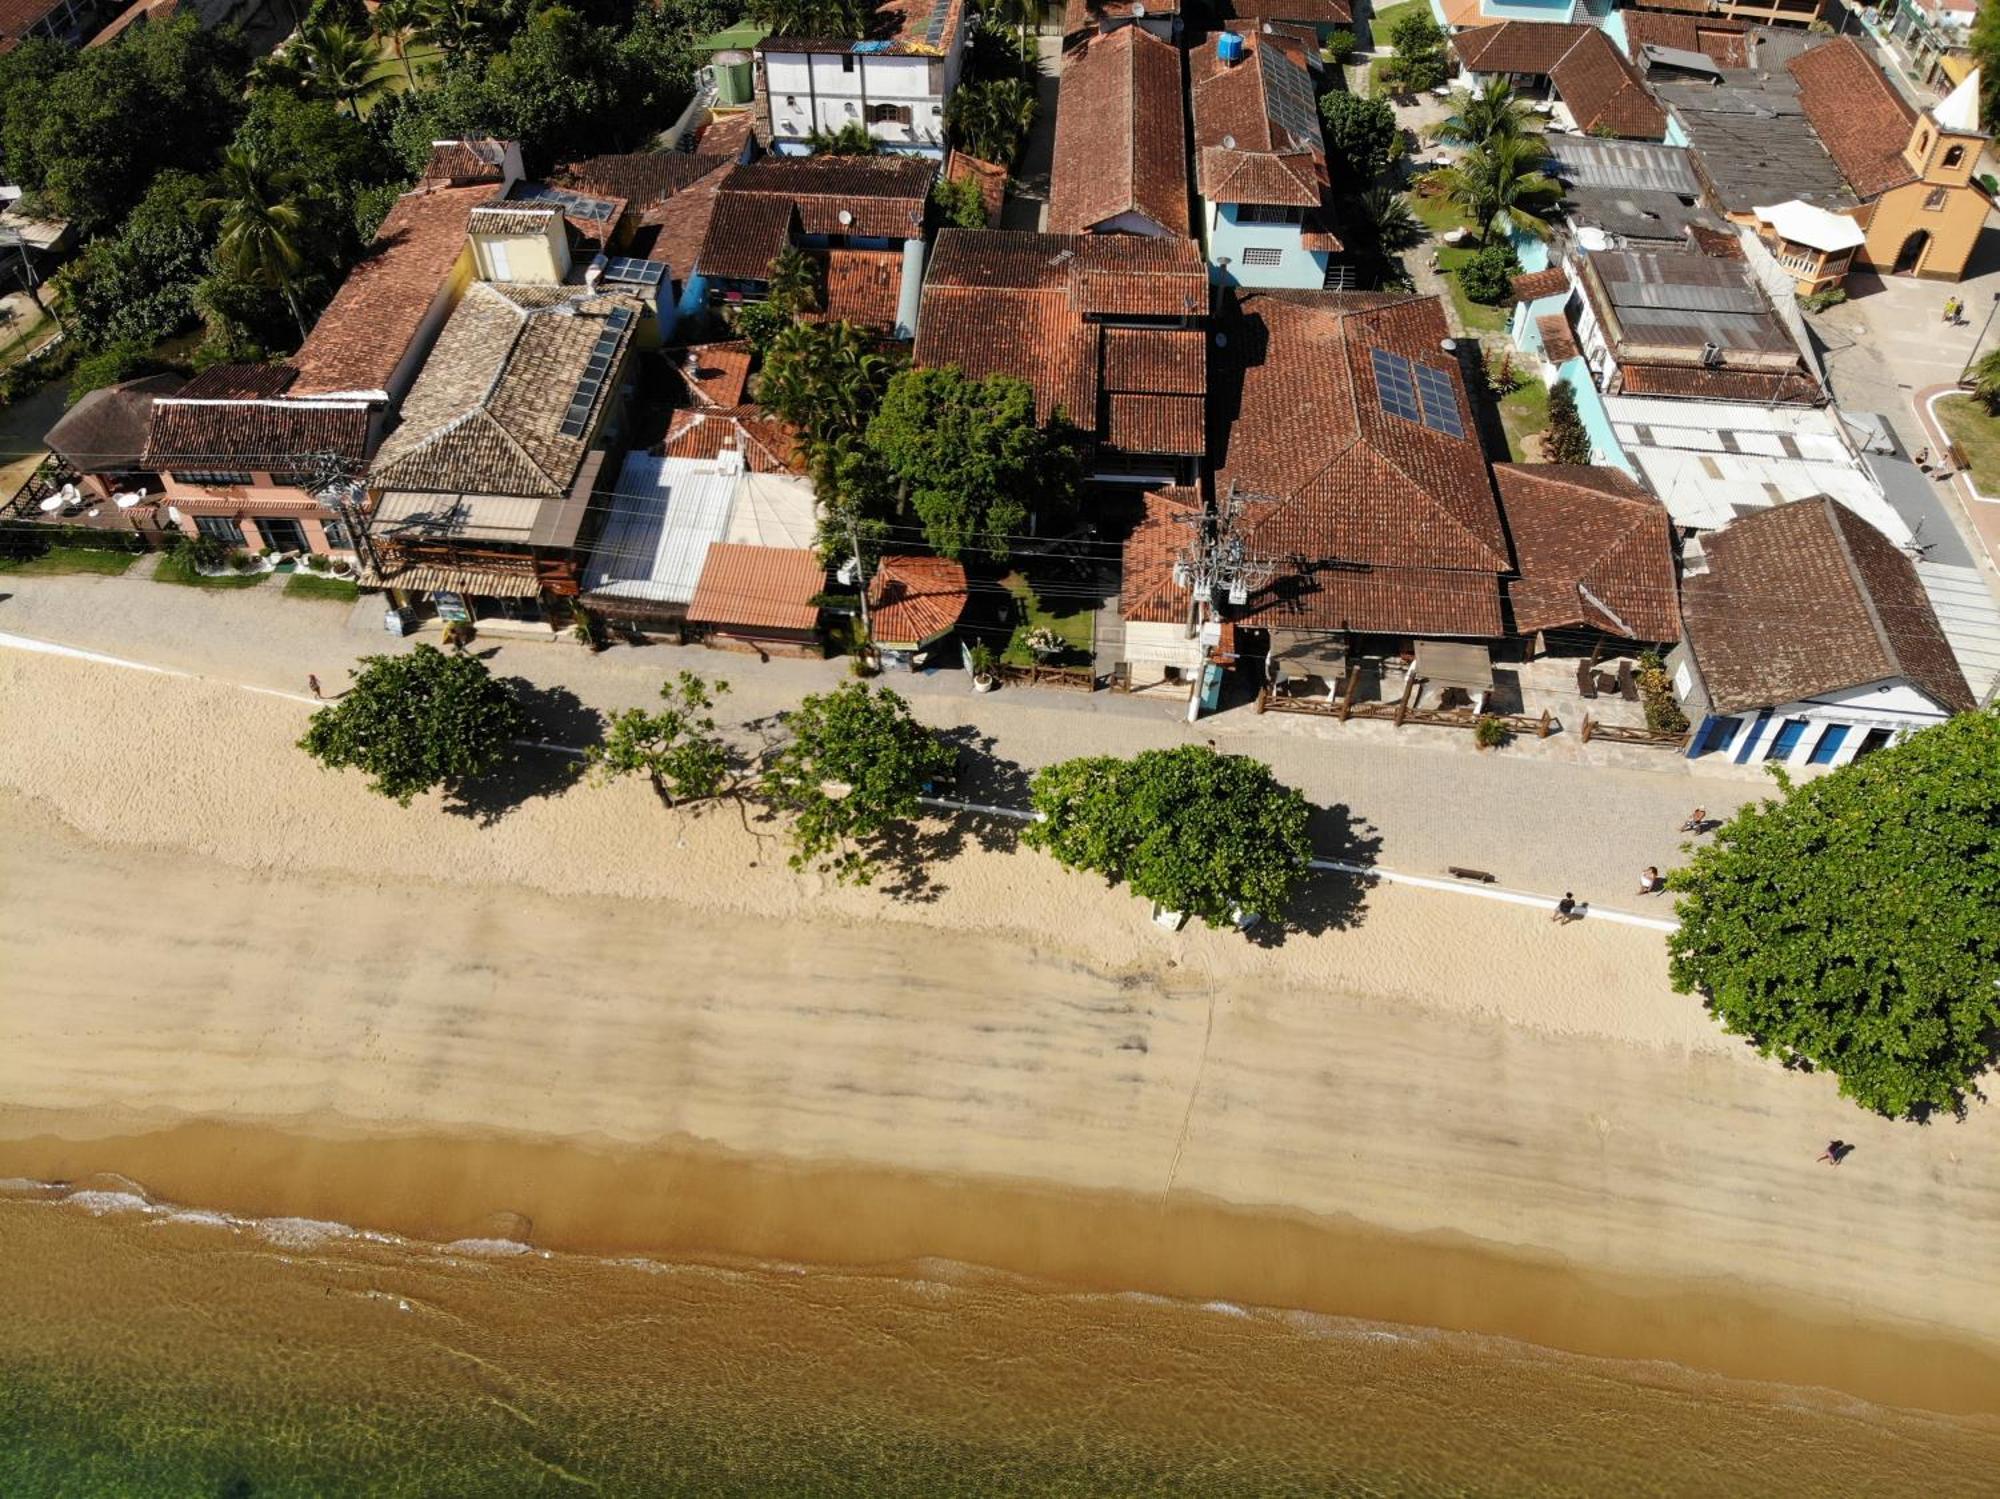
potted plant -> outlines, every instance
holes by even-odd
[[[992,692],[998,685],[997,662],[991,648],[982,641],[970,647],[969,655],[974,691],[982,693]]]
[[[575,639],[595,653],[603,649],[605,643],[595,619],[580,602],[571,602],[572,631]]]
[[[1475,743],[1480,750],[1496,748],[1505,744],[1511,736],[1511,731],[1503,719],[1493,714],[1481,714],[1476,719],[1473,728]]]
[[[1046,662],[1060,656],[1067,650],[1068,642],[1055,630],[1044,626],[1031,629],[1027,634],[1024,642],[1037,659]]]

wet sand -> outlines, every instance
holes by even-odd
[[[1758,1062],[1665,988],[1657,937],[1417,891],[1359,891],[1328,930],[1263,950],[1232,934],[1157,932],[1133,901],[1027,854],[962,846],[941,867],[930,899],[900,902],[795,876],[732,816],[674,817],[637,788],[571,790],[481,827],[422,804],[402,813],[290,751],[303,711],[218,688],[42,660],[0,663],[0,910],[0,1174],[49,1181],[115,1171],[176,1202],[393,1229],[432,1239],[511,1236],[548,1247],[897,1265],[936,1255],[1063,1282],[1496,1332],[1578,1352],[1659,1359],[1949,1411],[2000,1410],[2000,1176],[1991,1111],[1924,1129],[1869,1120],[1838,1101],[1830,1083]],[[1860,1146],[1838,1173],[1811,1160],[1831,1132]]]

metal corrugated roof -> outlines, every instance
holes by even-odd
[[[685,604],[692,599],[710,544],[724,536],[739,474],[721,472],[714,461],[659,457],[648,453],[632,453],[621,472],[605,528],[585,567],[583,591]]]

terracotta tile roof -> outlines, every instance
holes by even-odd
[[[1198,396],[1106,393],[1102,440],[1111,448],[1130,453],[1199,457],[1204,453],[1205,402]]]
[[[455,186],[479,184],[498,184],[502,182],[507,143],[489,139],[472,138],[467,140],[435,142],[426,165],[419,175],[420,181],[445,183]]]
[[[1678,641],[1680,628],[1672,528],[1666,508],[1635,481],[1614,467],[1503,464],[1493,468],[1521,577],[1508,585],[1518,633],[1582,626],[1649,643]]]
[[[241,399],[274,397],[284,393],[294,385],[299,372],[292,363],[269,363],[265,364],[223,364],[211,366],[188,380],[178,394],[187,399]]]
[[[1504,634],[1499,578],[1471,572],[1316,561],[1280,574],[1273,584],[1253,595],[1239,621],[1263,627],[1413,636],[1494,638]]]
[[[1209,201],[1318,207],[1327,184],[1325,158],[1309,67],[1301,49],[1289,38],[1260,32],[1243,35],[1248,54],[1232,67],[1222,64],[1215,39],[1189,54],[1198,192]]]
[[[819,611],[814,599],[826,589],[826,570],[815,551],[718,542],[711,542],[686,617],[691,622],[754,629],[810,631],[817,625]]]
[[[1826,401],[1827,395],[1815,379],[1798,371],[1775,373],[1679,366],[1620,363],[1614,380],[1616,395],[1672,397],[1708,401],[1820,405]]]
[[[185,399],[185,389],[180,396],[154,400],[149,419],[145,467],[155,470],[241,470],[285,472],[310,466],[315,456],[328,451],[340,455],[358,472],[367,455],[370,413],[365,403],[304,403],[267,399]]]
[[[1550,75],[1553,86],[1583,132],[1633,139],[1658,140],[1666,134],[1666,114],[1647,88],[1636,68],[1604,33],[1592,26],[1555,66]]]
[[[388,391],[388,389],[464,248],[471,213],[495,194],[491,186],[479,185],[410,193],[398,199],[379,228],[370,251],[354,268],[293,359],[301,371],[295,394]]]
[[[1646,12],[1632,11],[1627,15],[1659,11],[1683,12],[1702,15],[1708,14],[1713,9],[1713,0],[1645,0]]]
[[[0,36],[16,42],[26,37],[33,28],[57,8],[61,0],[0,0]]]
[[[765,280],[771,260],[790,242],[793,231],[812,235],[881,237],[899,241],[920,237],[935,165],[920,157],[883,154],[865,157],[767,157],[748,165],[732,167],[718,186],[716,204],[697,260],[703,274],[741,280]]]
[[[560,166],[549,177],[551,185],[588,194],[624,200],[632,207],[642,210],[667,200],[725,162],[675,150],[602,155]]]
[[[1633,10],[1625,12],[1624,23],[1629,56],[1638,63],[1645,45],[1673,48],[1705,55],[1720,68],[1740,69],[1750,67],[1750,29],[1746,23],[1718,16],[1669,14]]]
[[[1799,87],[1799,102],[1814,130],[1852,189],[1865,200],[1917,178],[1901,155],[1909,140],[1917,114],[1852,38],[1840,36],[1791,59],[1788,67]]]
[[[742,404],[752,363],[752,350],[747,342],[729,341],[690,346],[682,350],[668,350],[667,355],[688,391],[688,404],[700,407],[735,407]]]
[[[638,326],[642,303],[636,296],[613,292],[579,297],[571,288],[473,282],[447,322],[401,409],[401,424],[384,440],[369,473],[372,487],[388,490],[558,498],[567,495],[582,468],[600,416],[617,394],[618,381]],[[594,394],[581,435],[564,434],[565,415],[602,335],[611,332],[607,318],[620,307],[632,315],[612,347],[610,368]]]
[[[938,557],[895,555],[882,557],[870,585],[871,634],[876,643],[892,647],[921,645],[954,628],[965,609],[968,593],[965,570],[959,563]]]
[[[1224,0],[1224,8],[1230,20],[1260,22],[1296,22],[1316,26],[1351,27],[1353,16],[1351,0]]]
[[[509,187],[504,201],[508,208],[523,212],[555,209],[582,240],[602,248],[611,245],[628,207],[625,199],[558,188],[543,183],[517,181]]]
[[[522,207],[504,203],[477,206],[469,216],[468,229],[482,234],[500,236],[525,236],[546,234],[554,220],[563,216],[554,205]]]
[[[727,175],[728,165],[716,162],[707,173],[666,200],[641,211],[642,234],[651,229],[651,243],[644,248],[647,259],[667,266],[670,277],[682,287],[697,268],[700,251],[712,222],[721,184]]]
[[[794,431],[757,405],[743,405],[731,408],[687,409],[674,412],[659,451],[667,457],[713,460],[728,445],[744,455],[748,472],[804,475],[807,471]]]
[[[813,316],[815,320],[848,322],[860,327],[888,332],[896,327],[904,260],[901,250],[832,249],[806,251],[807,256],[820,264],[825,307]]]
[[[1167,231],[1182,235],[1188,231],[1187,161],[1181,124],[1184,114],[1180,50],[1139,26],[1130,25],[1097,37],[1070,54],[1063,67],[1056,125],[1047,221],[1050,233],[1083,233],[1127,214],[1139,215]]]
[[[955,183],[970,178],[979,182],[988,228],[998,227],[1003,208],[1009,174],[1005,166],[977,158],[955,149],[948,154],[944,176]]]
[[[116,474],[140,469],[147,442],[151,409],[156,399],[177,395],[185,383],[182,376],[169,373],[139,378],[88,392],[53,425],[42,438],[45,445],[80,473]]]
[[[1190,590],[1174,583],[1174,570],[1193,534],[1191,525],[1175,517],[1198,515],[1202,508],[1200,490],[1189,487],[1171,487],[1145,494],[1143,516],[1123,546],[1119,609],[1125,621],[1151,623],[1185,623],[1189,612]]]
[[[1756,511],[1703,539],[1709,571],[1683,580],[1684,630],[1714,709],[1726,713],[1776,706],[1887,679],[1905,678],[1945,709],[1966,712],[1976,704],[1910,559],[1873,528],[1829,498],[1819,497]]]
[[[1202,396],[1206,390],[1207,336],[1199,329],[1160,329],[1115,327],[1104,329],[1102,383],[1108,391]]]
[[[1568,274],[1559,264],[1542,270],[1515,276],[1512,281],[1512,289],[1516,301],[1530,301],[1567,291],[1569,284]]]
[[[1450,37],[1449,46],[1467,70],[1480,73],[1514,73],[1547,75],[1593,26],[1569,23],[1506,21],[1496,24],[1480,25]]]
[[[1149,0],[1067,0],[1064,18],[1064,35],[1073,37],[1078,33],[1098,29],[1108,22],[1121,22],[1134,19],[1135,7],[1140,8],[1142,16],[1167,18],[1180,15],[1181,8],[1177,0],[1161,0],[1156,4]]]
[[[1112,416],[1099,394],[1198,397],[1206,387],[1205,343],[1199,330],[1107,328],[1088,319],[1098,314],[1201,317],[1208,306],[1205,270],[1191,241],[1133,236],[1058,236],[1009,231],[946,230],[940,234],[922,297],[913,361],[920,368],[956,367],[969,376],[1011,375],[1029,382],[1043,420],[1058,410],[1109,442]],[[1199,434],[1188,448],[1181,409],[1119,405],[1119,434],[1129,442],[1144,434],[1163,436],[1176,446],[1141,451],[1200,452]]]
[[[1228,341],[1211,352],[1211,453],[1217,455],[1217,491],[1257,495],[1240,530],[1255,553],[1292,561],[1262,603],[1311,598],[1392,633],[1494,634],[1499,630],[1499,575],[1512,565],[1457,360],[1438,349],[1450,332],[1436,299],[1416,296],[1225,292],[1218,324]],[[1463,435],[1456,437],[1385,410],[1374,371],[1374,350],[1434,369],[1450,387]],[[1407,596],[1402,617],[1390,607],[1399,591]]]
[[[1578,357],[1578,348],[1566,317],[1560,311],[1543,315],[1536,319],[1537,329],[1549,359],[1559,363]]]

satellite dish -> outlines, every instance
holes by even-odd
[[[1131,15],[1136,20],[1142,20],[1147,16],[1146,6],[1142,3],[1136,3],[1131,6]]]
[[[859,564],[857,559],[850,558],[843,561],[836,570],[836,578],[844,586],[852,586],[859,580]]]
[[[176,506],[168,505],[168,517],[174,524],[179,525],[183,519],[181,513]]]
[[[141,485],[135,492],[137,498],[141,500],[145,499],[150,493],[149,487]]]
[[[1236,149],[1236,140],[1234,136],[1229,134],[1225,134],[1222,139],[1221,144],[1223,149],[1232,150]]]
[[[853,221],[853,215],[849,210],[843,209],[838,212],[837,217],[838,221],[844,226],[851,225]]]

